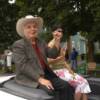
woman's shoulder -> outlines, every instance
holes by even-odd
[[[48,42],[48,46],[49,48],[53,48],[54,46],[54,40],[52,40]]]

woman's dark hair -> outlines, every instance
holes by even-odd
[[[60,25],[55,25],[52,27],[52,31],[54,31],[58,29],[63,29],[62,26],[63,25],[58,24]]]

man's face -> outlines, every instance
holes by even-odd
[[[25,24],[23,28],[23,30],[24,34],[27,39],[32,40],[36,38],[37,38],[38,32],[38,28],[37,23],[33,22],[28,22],[30,23]]]

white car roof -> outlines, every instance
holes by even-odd
[[[15,76],[16,75],[8,75],[4,76],[0,76],[0,83],[4,83],[2,82],[6,81]]]
[[[22,98],[9,93],[4,91],[0,90],[0,98],[3,100],[28,100],[23,98]],[[4,75],[0,76],[0,83],[2,83],[8,80],[13,77],[15,77],[15,75]]]

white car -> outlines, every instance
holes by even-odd
[[[0,98],[2,98],[2,100],[28,100],[26,99],[25,99],[21,97],[16,96],[8,92],[6,92],[4,91],[4,87],[1,87],[0,90]],[[11,75],[9,76],[1,76],[0,79],[0,84],[4,84],[2,83],[4,82],[15,76],[16,75]]]
[[[0,76],[0,100],[50,100],[52,97],[47,94],[43,90],[30,88],[28,87],[23,86],[16,83],[15,83],[14,79],[15,75],[8,75],[4,76]],[[90,78],[88,79],[89,83],[91,83],[90,85],[93,93],[90,94],[89,99],[90,100],[100,100],[100,79],[95,80],[97,79],[95,78]]]
[[[45,91],[39,89],[35,89],[27,87],[17,84],[14,80],[15,75],[8,75],[6,76],[0,76],[0,99],[5,100],[48,100],[52,98],[52,97],[48,95]]]

